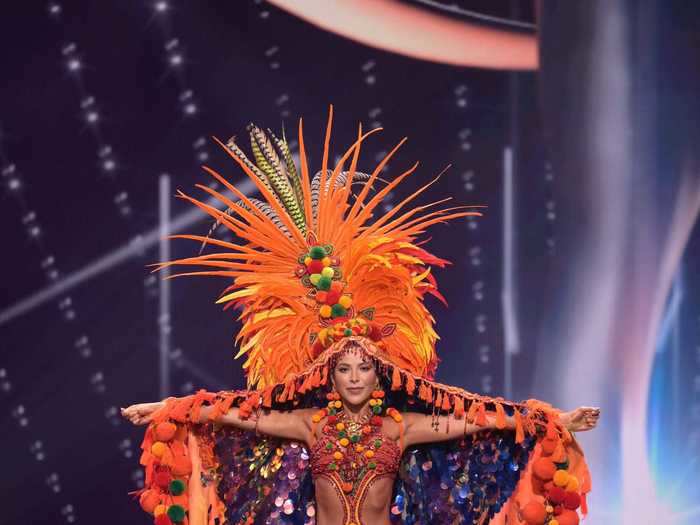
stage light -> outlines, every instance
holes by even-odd
[[[197,110],[197,107],[195,103],[190,102],[184,105],[183,110],[186,115],[192,115],[196,114]]]
[[[85,119],[87,123],[92,124],[96,124],[99,119],[99,114],[95,111],[90,111],[85,114]]]
[[[116,162],[112,159],[107,159],[102,162],[102,166],[103,170],[107,172],[111,172],[115,170],[116,168]]]
[[[34,440],[30,445],[30,451],[34,456],[37,461],[43,461],[46,459],[46,455],[44,451],[43,444],[42,440]]]
[[[48,11],[49,15],[54,16],[58,16],[62,13],[62,9],[60,5],[56,3],[50,3],[48,6]]]
[[[77,58],[72,58],[67,61],[66,65],[67,69],[71,72],[76,72],[80,70],[82,66],[82,65],[81,61]]]
[[[481,363],[484,364],[488,364],[490,360],[491,351],[489,346],[487,345],[481,345],[479,348],[479,358]]]
[[[16,177],[11,177],[13,178],[8,179],[7,184],[8,189],[13,192],[16,192],[20,190],[22,186],[21,181],[20,179]]]
[[[162,13],[166,12],[169,8],[170,7],[167,1],[162,0],[160,1],[155,2],[154,6],[154,10],[158,13]]]
[[[57,493],[61,491],[59,476],[55,471],[47,476],[46,481],[47,486],[49,487],[52,492]]]
[[[183,58],[181,54],[177,53],[169,56],[169,62],[172,67],[177,67],[181,66],[183,62]]]

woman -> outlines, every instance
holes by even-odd
[[[250,161],[232,140],[224,147],[256,184],[266,201],[246,197],[217,172],[204,168],[240,200],[235,202],[207,186],[198,186],[227,206],[225,212],[180,193],[246,241],[240,245],[200,236],[178,236],[222,247],[229,251],[161,263],[158,268],[171,265],[200,265],[205,271],[185,273],[231,277],[235,280],[218,302],[241,310],[242,328],[238,336],[249,388],[241,391],[208,392],[125,408],[122,414],[135,424],[148,424],[141,461],[146,468],[146,487],[138,493],[142,508],[154,516],[156,524],[275,523],[350,525],[402,523],[486,523],[576,525],[591,483],[583,455],[570,432],[589,430],[596,426],[600,411],[586,406],[564,414],[535,399],[520,403],[475,394],[433,381],[437,360],[433,320],[423,303],[425,293],[440,297],[430,268],[447,264],[419,246],[416,238],[433,223],[480,213],[457,207],[425,212],[431,205],[404,209],[431,182],[374,221],[371,214],[386,194],[412,172],[415,166],[370,197],[370,189],[398,146],[368,175],[355,171],[360,145],[371,132],[358,137],[332,171],[327,169],[332,113],[331,107],[321,170],[312,179],[308,176],[301,122],[299,127],[300,171],[299,175],[286,142],[251,125],[249,129],[255,162]],[[358,183],[362,188],[356,196],[350,189]],[[352,154],[349,171],[341,169]]]

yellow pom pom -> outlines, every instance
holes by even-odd
[[[328,318],[330,317],[332,312],[331,307],[330,305],[324,305],[320,307],[320,311],[319,312],[321,316],[321,317]]]
[[[557,470],[554,476],[553,481],[556,486],[562,487],[566,487],[570,479],[570,475],[564,470]]]
[[[348,308],[352,305],[352,299],[349,295],[344,295],[340,297],[339,302],[340,305],[347,309]]]
[[[342,406],[342,401],[338,400],[336,400],[335,403],[335,408],[341,408]]]
[[[364,451],[364,446],[360,444],[358,444],[355,446],[355,450],[358,452],[360,452]]]
[[[339,431],[341,431],[345,429],[345,425],[341,422],[336,424],[336,429]]]
[[[312,416],[312,421],[316,423],[318,423],[321,419],[319,415],[317,414],[316,414]]]
[[[326,267],[321,271],[321,275],[325,277],[331,278],[333,277],[335,273],[332,267]]]
[[[340,445],[344,447],[347,447],[348,443],[349,445],[349,440],[346,438],[341,438],[339,441]]]
[[[333,455],[334,459],[339,460],[343,458],[343,456],[342,452],[338,451],[335,451]]]
[[[330,257],[324,257],[321,261],[324,267],[328,267],[331,265],[331,261]]]
[[[553,518],[548,522],[548,525],[559,525],[559,521],[557,519]]]
[[[565,490],[575,492],[577,491],[579,487],[579,483],[578,479],[574,476],[570,476]]]
[[[158,504],[154,509],[153,513],[155,517],[157,517],[161,515],[166,513],[167,509],[168,508],[164,505],[162,504]]]
[[[151,448],[151,453],[155,456],[161,458],[165,452],[167,447],[163,442],[158,441],[154,443],[153,444]]]
[[[365,452],[365,456],[368,458],[372,458],[374,455],[374,451],[372,450],[368,450]]]
[[[313,260],[311,257],[307,256],[304,259],[304,264],[307,265]]]
[[[375,399],[370,399],[369,401],[369,405],[372,406],[373,406],[377,403],[375,403]]]

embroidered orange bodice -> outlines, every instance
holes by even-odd
[[[331,482],[341,502],[344,512],[343,525],[361,525],[360,512],[363,501],[373,480],[384,475],[395,476],[398,470],[402,451],[396,442],[382,434],[379,427],[367,425],[360,442],[340,442],[335,428],[326,424],[320,436],[310,448],[310,464],[313,477],[323,477]]]

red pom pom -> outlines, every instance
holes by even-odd
[[[561,514],[563,510],[564,510],[562,505],[557,505],[555,506],[554,507],[554,515],[558,516],[559,515]]]
[[[172,478],[170,471],[167,469],[162,469],[156,472],[153,479],[156,485],[166,490]]]
[[[172,525],[172,522],[167,514],[168,513],[163,513],[155,518],[155,525]]]
[[[336,293],[341,294],[344,288],[343,282],[335,280],[337,281],[331,281],[330,291]]]
[[[373,323],[370,327],[368,335],[369,335],[370,339],[375,340],[373,341],[378,341],[382,338],[381,329],[378,325],[374,324]]]
[[[556,471],[556,467],[551,459],[545,458],[540,458],[533,464],[533,474],[543,481],[547,481],[552,479]]]
[[[531,501],[522,508],[521,514],[524,520],[530,525],[543,525],[547,515],[545,507],[543,504],[537,501]]]
[[[381,426],[382,424],[382,419],[380,416],[376,415],[370,419],[370,423],[375,426]]]
[[[337,423],[338,419],[338,417],[334,415],[330,415],[329,417],[328,415],[327,421],[329,424],[333,424]]]
[[[575,510],[579,507],[581,503],[581,499],[578,493],[569,491],[565,493],[565,496],[563,502],[565,509]]]
[[[306,266],[308,275],[309,274],[320,274],[324,267],[322,261],[319,259],[314,259]]]
[[[326,293],[325,304],[332,305],[336,304],[339,300],[341,295],[340,292],[332,291],[332,290]]]
[[[567,509],[565,509],[556,517],[560,525],[579,525],[579,517],[576,511]]]
[[[562,503],[565,499],[566,493],[562,488],[557,486],[553,486],[548,492],[548,496],[551,503],[555,505]]]

